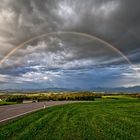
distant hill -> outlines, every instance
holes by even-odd
[[[87,91],[102,92],[129,92],[133,93],[140,92],[140,86],[136,86],[132,87],[127,87],[129,88],[124,87],[110,88],[108,88],[96,87],[88,89],[78,88],[68,89],[70,88],[56,88],[58,87],[53,88],[37,89],[12,89],[0,90],[0,92],[9,92],[7,93],[12,92],[74,92]]]

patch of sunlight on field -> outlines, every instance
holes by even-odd
[[[137,99],[137,98],[129,96],[130,95],[118,95],[114,96],[116,95],[112,95],[110,96],[102,96],[103,99],[134,99],[132,100],[136,99]]]

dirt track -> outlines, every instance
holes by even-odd
[[[48,107],[58,105],[77,102],[79,101],[49,101],[49,102],[42,102],[34,103],[22,104],[10,105],[0,106],[0,123],[3,122],[13,119],[17,117],[22,116],[31,112],[38,111],[36,110],[43,109],[44,107],[44,103],[45,103],[45,106]]]

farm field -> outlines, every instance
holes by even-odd
[[[126,100],[118,100],[108,99],[106,100],[102,100],[90,102],[76,103],[64,105],[56,106],[41,110],[30,114],[22,118],[12,121],[7,124],[0,125],[0,139],[3,140],[31,140],[29,139],[38,140],[95,140],[140,140],[140,100],[134,100],[130,99]]]

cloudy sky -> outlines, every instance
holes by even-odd
[[[76,88],[87,89],[99,87],[104,87],[108,88],[117,87],[125,87],[140,86],[140,7],[139,9],[140,1],[138,0],[61,0],[1,0],[0,7],[0,89],[33,89],[56,88]]]

